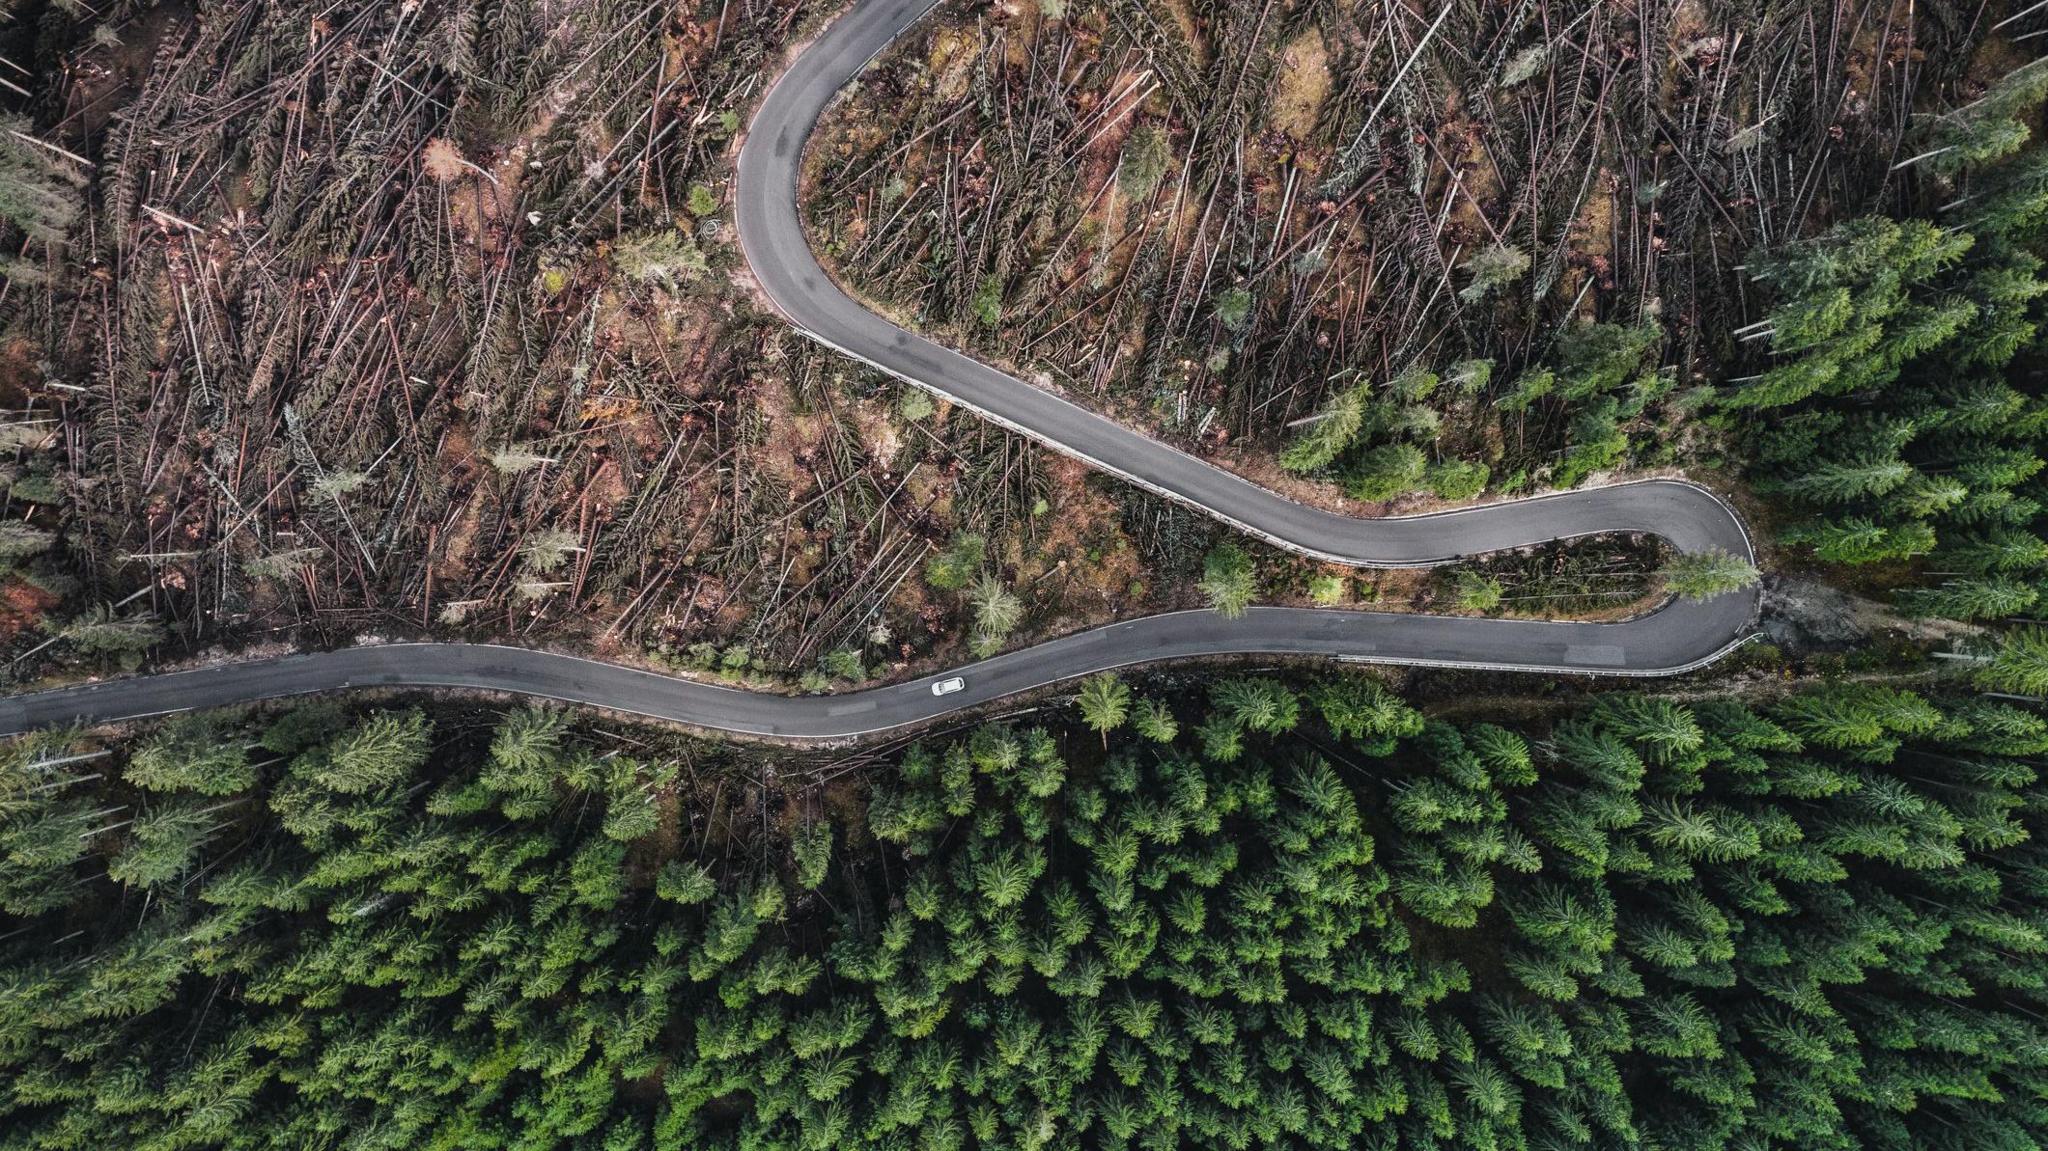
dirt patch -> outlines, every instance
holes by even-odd
[[[422,168],[430,178],[443,183],[449,183],[463,178],[471,169],[468,161],[454,141],[444,136],[429,141],[422,153]]]
[[[976,61],[987,48],[986,42],[977,29],[971,26],[950,24],[939,27],[932,35],[926,61],[928,72],[927,83],[930,91],[938,99],[948,101],[958,99],[966,93]]]
[[[1905,617],[1881,602],[1815,580],[1787,575],[1765,576],[1762,626],[1770,641],[1794,656],[1823,652],[1848,652],[1858,650],[1878,637],[1887,635],[1917,644],[1944,645],[1979,632],[1977,628],[1956,621]]]
[[[1309,26],[1282,49],[1271,113],[1272,125],[1298,143],[1308,140],[1314,132],[1321,109],[1330,89],[1329,53],[1319,29]]]
[[[10,643],[19,636],[37,626],[46,614],[60,602],[58,597],[19,578],[9,578],[0,587],[0,643]]]

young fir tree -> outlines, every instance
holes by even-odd
[[[1669,558],[1658,573],[1668,591],[1683,598],[1697,601],[1710,599],[1754,586],[1760,578],[1760,572],[1750,560],[1719,550],[1677,553]]]
[[[1214,610],[1226,618],[1235,618],[1241,615],[1257,595],[1256,569],[1250,556],[1234,543],[1225,542],[1212,549],[1205,558],[1203,576],[1197,585]]]
[[[1130,687],[1114,674],[1102,673],[1083,680],[1076,698],[1076,703],[1085,724],[1102,736],[1106,747],[1108,734],[1123,725],[1129,715],[1132,695]]]

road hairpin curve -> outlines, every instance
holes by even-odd
[[[1348,661],[1512,671],[1638,676],[1672,675],[1708,665],[1749,638],[1759,602],[1754,588],[1701,601],[1679,600],[1622,622],[1552,622],[1278,607],[1252,608],[1233,620],[1211,612],[1174,612],[1109,624],[910,681],[838,695],[797,697],[750,692],[549,652],[482,644],[403,643],[288,656],[126,678],[0,699],[0,734],[72,722],[121,720],[350,688],[472,689],[535,696],[728,732],[796,739],[844,740],[895,729],[1080,676],[1144,663],[1233,655],[1309,656]],[[808,244],[797,203],[804,150],[825,109],[871,60],[934,8],[938,0],[857,0],[792,62],[756,111],[738,159],[736,227],[744,258],[766,297],[797,330],[825,345],[966,408],[996,424],[1291,552],[1361,567],[1434,567],[1468,556],[1606,533],[1653,534],[1680,552],[1722,551],[1754,563],[1754,545],[1734,509],[1705,487],[1675,479],[1644,480],[1407,517],[1361,519],[1303,505],[894,324],[856,301],[825,272]],[[932,684],[958,678],[963,685],[936,695]]]

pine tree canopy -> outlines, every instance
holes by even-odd
[[[2048,1064],[2048,797],[2034,763],[2048,751],[2048,721],[2005,702],[1843,682],[1759,706],[1615,694],[1524,729],[1426,721],[1368,676],[1332,676],[1306,689],[1264,676],[1219,681],[1197,723],[1107,677],[1086,689],[1139,718],[1092,734],[991,726],[907,750],[849,787],[719,800],[764,782],[755,770],[684,786],[659,737],[617,742],[551,711],[520,708],[487,725],[410,710],[184,718],[120,747],[64,732],[18,740],[0,763],[0,1068],[0,1148],[321,1146],[644,1149],[798,1147],[2007,1147],[2048,1138],[2048,1117],[2031,1100]],[[1983,671],[2007,688],[2038,687],[2024,630]]]

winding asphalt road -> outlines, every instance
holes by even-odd
[[[458,688],[531,695],[737,733],[801,739],[845,739],[886,731],[1075,677],[1142,663],[1237,654],[1319,656],[1351,661],[1566,673],[1669,675],[1706,665],[1747,639],[1758,606],[1754,591],[1699,602],[1679,601],[1631,621],[1612,623],[1514,621],[1312,609],[1256,608],[1231,621],[1210,612],[1171,613],[1107,625],[908,683],[832,696],[790,697],[748,692],[530,649],[465,644],[397,644],[306,654],[123,679],[0,699],[0,734],[78,721],[117,720],[349,688]],[[1403,518],[1359,519],[1301,505],[900,327],[861,306],[834,283],[808,247],[797,202],[804,147],[825,108],[873,57],[936,5],[937,0],[858,0],[791,64],[756,113],[738,161],[737,228],[745,256],[764,293],[794,326],[820,342],[960,404],[1003,426],[1284,548],[1334,562],[1375,567],[1433,566],[1476,554],[1608,532],[1651,533],[1688,552],[1715,549],[1755,559],[1750,538],[1732,509],[1707,489],[1677,480],[1652,480]],[[966,690],[935,698],[933,680],[963,675]]]

